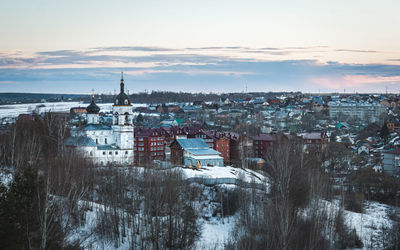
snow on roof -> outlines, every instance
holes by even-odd
[[[194,156],[189,156],[189,158],[191,158],[195,160],[213,159],[222,159],[224,158],[218,155],[192,155]]]
[[[253,139],[255,140],[270,141],[274,141],[276,140],[276,136],[275,135],[267,134],[261,134],[259,135],[254,137]]]
[[[399,155],[400,153],[400,148],[396,148],[391,150],[385,151],[382,153],[390,154],[394,154]]]
[[[88,137],[81,136],[79,137],[70,137],[66,139],[65,144],[68,146],[81,146],[92,147],[96,147],[96,144],[93,139],[92,139]]]
[[[176,140],[180,145],[183,149],[187,150],[188,149],[199,149],[203,148],[204,149],[208,149],[209,147],[206,142],[202,139],[196,139],[192,138],[190,139],[176,139]]]
[[[317,132],[313,132],[315,133],[307,133],[304,135],[303,136],[304,139],[322,139],[322,137],[321,133]]]
[[[89,131],[90,130],[111,130],[111,127],[103,124],[89,124],[85,126],[84,125],[83,130]]]
[[[186,151],[192,154],[197,156],[202,155],[218,155],[221,153],[215,150],[210,148],[205,149],[201,148],[203,149],[186,149]]]

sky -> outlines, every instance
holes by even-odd
[[[156,90],[167,91],[204,92],[282,91],[363,93],[368,92],[385,92],[400,93],[400,1],[379,0],[305,0],[257,1],[215,0],[211,1],[171,0],[158,1],[110,0],[0,0],[0,92],[73,93],[91,93],[92,89],[100,93],[114,93],[119,87],[120,71],[124,72],[125,84],[130,93]]]

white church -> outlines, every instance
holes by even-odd
[[[117,165],[129,165],[133,164],[134,158],[134,130],[132,106],[128,97],[124,92],[124,83],[123,74],[122,74],[120,86],[120,92],[116,97],[112,107],[113,121],[111,126],[99,123],[99,114],[100,108],[96,105],[93,94],[91,104],[86,108],[87,112],[87,125],[76,128],[71,130],[71,137],[66,140],[66,146],[76,147],[86,157],[92,160],[95,164],[102,165],[114,164]]]

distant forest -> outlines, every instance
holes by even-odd
[[[212,101],[217,101],[221,98],[228,98],[231,100],[236,100],[262,96],[267,98],[284,94],[288,94],[288,92],[261,92],[239,93],[226,93],[222,94],[210,93],[197,93],[181,92],[159,91],[154,91],[150,92],[141,92],[128,95],[133,103],[145,103],[152,104],[174,102]],[[90,95],[74,94],[58,94],[24,93],[0,93],[0,104],[29,103],[38,103],[44,101],[48,102],[71,101],[77,101],[90,102]],[[96,95],[96,101],[100,103],[106,103],[113,102],[115,95],[105,94]],[[296,92],[296,94],[300,94],[300,92]]]

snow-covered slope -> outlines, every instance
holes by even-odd
[[[363,208],[363,213],[358,213],[350,211],[345,210],[344,215],[345,221],[350,228],[355,228],[358,235],[363,243],[365,249],[382,249],[385,240],[387,240],[387,233],[391,230],[393,221],[389,217],[390,212],[392,207],[387,205],[376,202],[370,201],[365,201]]]

